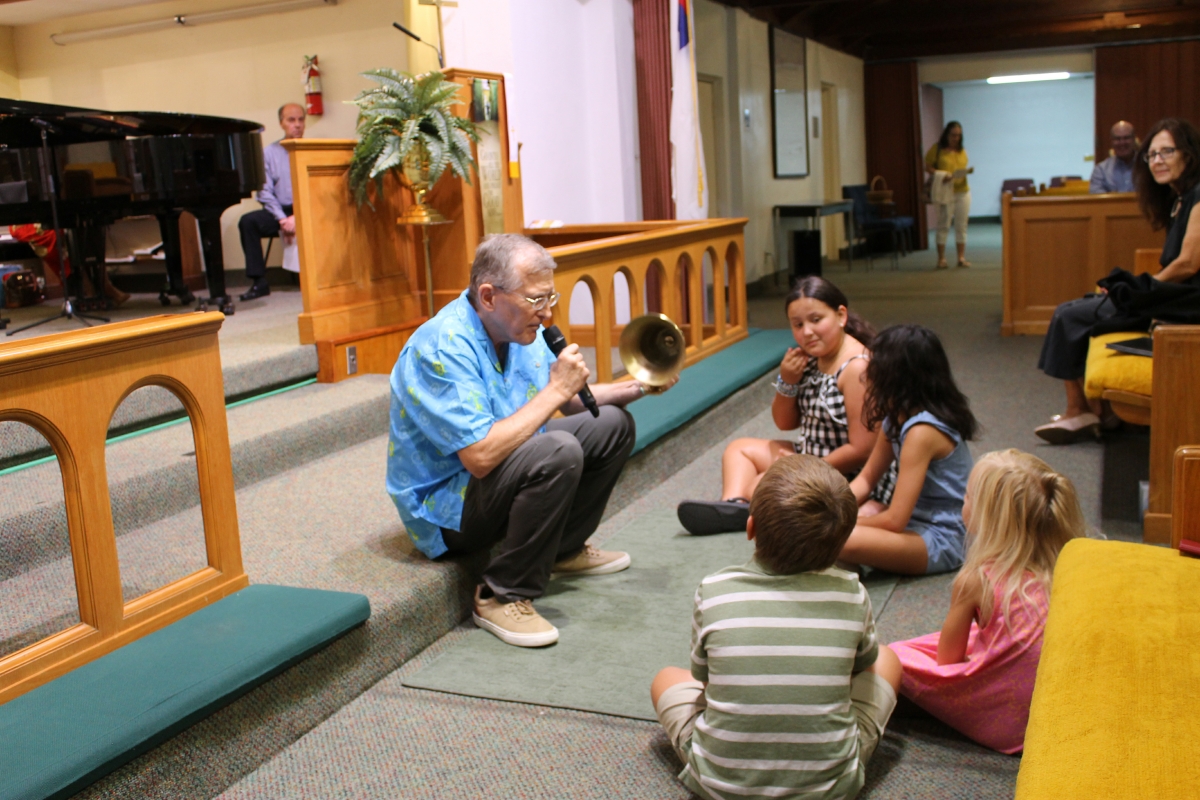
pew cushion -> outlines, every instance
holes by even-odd
[[[0,706],[0,798],[7,800],[40,800],[69,797],[95,780],[153,747],[304,658],[366,620],[370,613],[368,598],[358,594],[258,584],[243,589]]]
[[[1085,393],[1088,398],[1099,399],[1105,390],[1124,391],[1148,396],[1152,394],[1152,358],[1121,353],[1108,348],[1107,344],[1145,336],[1145,332],[1120,332],[1093,337],[1090,341],[1085,374]]]
[[[1200,739],[1200,714],[1196,713],[1200,668],[1200,561],[1173,550],[1134,543],[1080,539],[1068,543],[1058,560],[1017,785],[1016,799],[1111,800],[1193,796],[1200,779],[1200,762],[1192,745]]]

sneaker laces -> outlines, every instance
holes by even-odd
[[[595,547],[589,544],[585,544],[580,554],[582,556],[586,558],[598,558],[602,557],[602,551]]]
[[[527,599],[510,602],[504,606],[504,611],[505,615],[512,617],[518,622],[522,621],[526,618],[536,616],[537,614],[532,605],[531,601]]]

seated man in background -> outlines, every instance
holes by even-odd
[[[261,238],[283,234],[290,236],[296,234],[289,157],[280,140],[269,145],[264,149],[265,184],[256,197],[264,209],[242,215],[238,224],[245,260],[246,274],[253,282],[251,288],[239,296],[242,301],[252,300],[270,294]],[[303,138],[307,115],[304,106],[294,103],[287,103],[279,108],[278,117],[285,139]]]
[[[1133,162],[1138,145],[1133,125],[1125,121],[1120,121],[1113,125],[1110,132],[1111,156],[1095,165],[1090,181],[1089,193],[1133,192]]]
[[[553,644],[559,631],[536,612],[531,602],[543,594],[552,575],[594,575],[621,571],[631,564],[627,553],[601,551],[584,543],[598,526],[609,497],[635,442],[634,421],[623,407],[647,393],[637,380],[591,386],[600,416],[585,413],[578,395],[590,374],[576,344],[569,345],[555,358],[539,333],[559,297],[553,282],[554,259],[539,244],[515,233],[489,236],[476,251],[468,289],[422,325],[404,346],[392,373],[387,488],[416,547],[429,558],[486,551],[500,543],[474,594],[474,622],[508,644],[529,647]],[[566,417],[551,419],[560,409]]]

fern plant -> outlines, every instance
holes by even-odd
[[[428,182],[431,187],[448,168],[469,183],[474,160],[471,151],[471,142],[480,140],[478,130],[472,122],[450,112],[462,85],[446,80],[442,72],[430,72],[416,77],[386,67],[360,74],[379,85],[364,90],[351,102],[359,108],[357,127],[358,140],[348,174],[349,184],[359,205],[366,201],[369,187],[374,183],[377,193],[381,192],[384,176],[391,171],[402,171],[407,157],[428,163]]]

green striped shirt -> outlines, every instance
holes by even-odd
[[[862,788],[865,767],[859,762],[857,724],[850,702],[851,676],[873,665],[879,651],[869,597],[856,575],[837,568],[780,576],[753,560],[743,566],[726,568],[703,579],[696,592],[692,640],[692,675],[706,684],[706,709],[697,719],[681,781],[701,797],[851,798]]]

